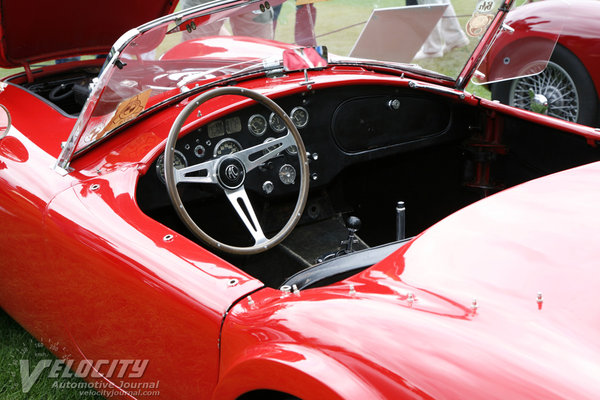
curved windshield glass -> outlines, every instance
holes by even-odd
[[[139,117],[152,108],[182,96],[187,92],[233,78],[283,68],[283,54],[285,50],[316,45],[326,48],[329,64],[359,64],[374,68],[382,66],[389,72],[396,70],[399,75],[406,71],[432,76],[451,87],[471,60],[474,48],[481,52],[480,40],[491,36],[487,33],[503,0],[458,1],[436,0],[428,4],[408,5],[412,0],[278,0],[270,2],[258,1],[211,2],[178,12],[128,32],[115,45],[79,119],[61,157],[64,166],[71,156],[108,136],[118,128]],[[195,2],[188,0],[183,5]]]

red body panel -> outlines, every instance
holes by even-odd
[[[142,0],[105,0],[102,7],[98,7],[96,3],[83,1],[35,2],[4,0],[0,3],[0,37],[2,41],[0,47],[0,66],[4,68],[16,67],[47,60],[85,54],[106,54],[117,39],[128,30],[173,11],[178,2],[172,0],[147,2]],[[36,7],[36,12],[31,12],[31,7]]]
[[[498,399],[519,398],[538,399],[593,398],[600,389],[600,383],[596,378],[600,372],[600,307],[595,298],[600,279],[597,273],[597,255],[600,192],[594,190],[600,171],[600,164],[596,163],[511,189],[475,204],[435,225],[409,245],[363,273],[334,285],[286,295],[271,289],[265,289],[252,295],[253,305],[245,300],[234,307],[224,327],[222,372],[229,392],[245,387],[257,377],[251,374],[237,373],[236,369],[247,371],[267,368],[264,363],[295,365],[298,370],[318,371],[322,369],[341,375],[351,374],[355,379],[329,377],[325,380],[338,395],[347,398],[395,398]],[[316,358],[294,351],[295,342],[324,353]],[[361,382],[376,382],[376,394],[361,387]],[[543,303],[537,301],[537,292],[543,292]],[[274,350],[269,343],[284,343]],[[565,275],[564,265],[571,266]],[[278,388],[272,380],[269,387]],[[226,379],[230,372],[235,379]]]
[[[229,306],[242,295],[262,287],[261,283],[141,213],[135,201],[135,184],[139,174],[138,165],[131,160],[150,148],[138,145],[145,142],[157,145],[156,135],[143,128],[125,144],[116,157],[104,153],[102,167],[87,173],[75,173],[62,177],[52,169],[62,140],[67,136],[73,120],[65,118],[63,132],[44,130],[63,118],[58,112],[21,89],[10,86],[0,95],[0,102],[8,105],[13,124],[8,136],[0,141],[0,200],[12,207],[0,209],[0,223],[7,228],[3,232],[0,302],[2,307],[39,339],[52,338],[57,356],[68,356],[76,362],[83,359],[150,359],[144,379],[162,381],[161,393],[168,398],[197,398],[197,394],[215,387],[217,378],[219,332],[222,319]],[[184,357],[193,376],[193,380],[176,368]],[[102,332],[117,332],[117,340],[109,339]],[[18,104],[28,100],[29,112]],[[168,234],[175,234],[171,241],[162,240]],[[83,162],[95,159],[93,152]],[[28,130],[27,136],[19,132]]]

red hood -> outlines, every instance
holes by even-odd
[[[107,53],[115,41],[125,32],[151,20],[172,12],[177,2],[173,0],[152,1],[142,0],[104,0],[99,2],[85,1],[40,1],[34,2],[19,0],[0,0],[0,67],[10,68],[47,60],[85,54],[94,54]]]
[[[297,342],[322,351],[365,382],[370,382],[385,398],[396,398],[407,391],[418,397],[449,398],[539,398],[599,398],[600,392],[600,304],[597,297],[600,284],[600,189],[600,162],[525,184],[477,203],[447,218],[427,231],[408,246],[360,274],[333,286],[306,290],[281,300],[268,296],[253,295],[254,305],[248,308],[244,301],[234,309],[231,320],[244,326],[261,321],[260,326],[242,327],[253,336],[268,344],[267,338],[276,342]],[[537,293],[542,291],[543,301],[538,305]],[[330,382],[341,377],[325,376]],[[414,295],[414,302],[409,301],[409,292]],[[474,298],[478,309],[472,308]]]

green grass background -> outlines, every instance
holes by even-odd
[[[20,372],[20,360],[29,360],[30,374],[40,360],[49,359],[55,359],[52,353],[13,320],[4,310],[0,310],[0,400],[67,400],[76,399],[97,400],[104,399],[99,394],[81,397],[80,393],[81,389],[62,389],[53,385],[59,385],[64,382],[77,383],[85,382],[79,378],[48,378],[49,368],[45,369],[28,393],[23,393]]]

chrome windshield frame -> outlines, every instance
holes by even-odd
[[[71,170],[70,164],[73,158],[82,151],[87,150],[88,146],[76,151],[79,142],[100,97],[115,68],[119,68],[121,54],[129,44],[143,33],[158,27],[164,24],[173,23],[180,25],[186,17],[204,11],[208,11],[204,14],[198,14],[198,16],[207,15],[215,11],[226,11],[241,4],[248,5],[261,2],[264,0],[231,0],[227,1],[213,0],[157,19],[130,30],[121,36],[112,47],[99,75],[91,85],[91,92],[66,142],[63,142],[61,152],[53,167],[60,175],[67,175]],[[108,137],[113,132],[109,132]]]
[[[91,92],[67,140],[63,144],[61,152],[53,168],[60,174],[68,174],[71,170],[71,163],[75,157],[100,143],[122,129],[150,112],[188,96],[193,95],[213,86],[231,80],[232,76],[225,77],[202,86],[196,86],[192,89],[185,87],[181,88],[182,92],[158,103],[141,112],[133,119],[113,128],[99,139],[82,146],[80,142],[89,125],[95,109],[114,73],[126,64],[120,59],[129,44],[148,31],[173,24],[178,28],[192,17],[196,18],[219,12],[227,12],[236,8],[258,4],[264,8],[265,0],[214,0],[154,20],[129,31],[120,37],[111,49],[101,72],[91,85]],[[488,51],[508,10],[512,4],[514,0],[500,0],[501,6],[490,27],[482,38],[459,74],[456,80],[451,77],[410,64],[402,64],[391,62],[385,65],[376,60],[344,59],[338,60],[339,64],[358,65],[370,65],[375,68],[387,68],[398,70],[399,75],[405,71],[434,77],[447,82],[447,86],[463,91],[469,78],[468,74],[474,72],[483,59],[483,55]],[[253,71],[252,75],[261,71]],[[338,64],[333,60],[332,65]],[[276,0],[276,4],[281,3]]]

